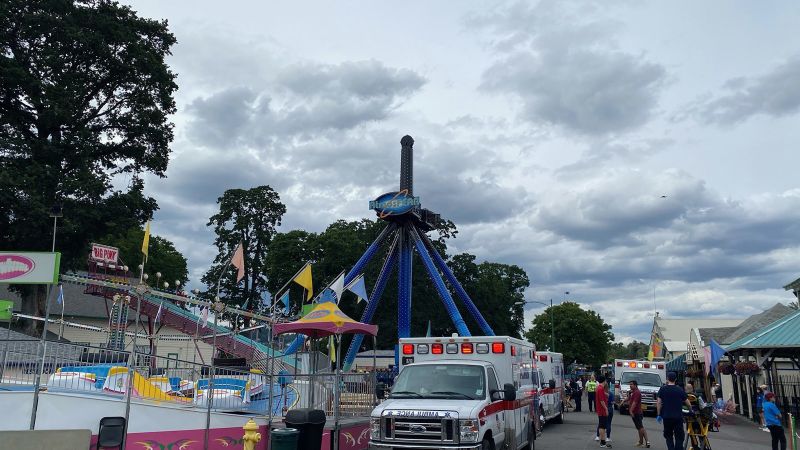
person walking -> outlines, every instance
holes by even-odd
[[[615,398],[614,395],[614,389],[610,386],[612,386],[612,380],[607,378],[604,384],[604,389],[608,394],[608,412],[606,424],[606,440],[608,444],[612,441],[611,434],[611,425],[614,413],[614,407],[613,407]],[[596,436],[595,440],[599,440],[599,426],[596,431]]]
[[[600,442],[600,448],[612,448],[611,442],[607,442],[606,435],[606,429],[608,422],[609,409],[608,398],[604,377],[600,376],[597,380],[599,384],[596,388],[595,395],[595,408],[598,418],[598,427],[597,436]]]
[[[588,400],[589,410],[590,412],[594,412],[595,392],[598,383],[597,382],[594,374],[592,374],[589,380],[586,384],[586,388]]]
[[[575,412],[581,412],[582,410],[581,406],[582,400],[580,379],[576,377],[576,379],[572,381],[571,385],[572,391],[572,398],[575,404]]]
[[[659,389],[657,403],[657,422],[663,425],[663,435],[666,441],[667,450],[671,450],[682,449],[685,436],[682,406],[685,404],[691,412],[691,405],[684,390],[675,384],[677,377],[676,372],[669,372],[667,375],[667,384]]]
[[[775,404],[775,395],[771,392],[766,392],[763,405],[763,413],[766,425],[771,435],[772,445],[772,450],[786,450],[787,446],[787,442],[783,426],[781,413]]]
[[[641,392],[638,388],[638,382],[635,380],[631,380],[629,384],[630,388],[629,395],[627,402],[629,407],[629,411],[634,425],[638,433],[638,442],[633,446],[640,448],[650,448],[650,443],[647,434],[647,432],[643,425],[643,413],[641,401]]]

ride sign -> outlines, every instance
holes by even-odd
[[[385,193],[374,200],[369,202],[369,208],[375,210],[378,214],[379,218],[383,219],[390,216],[397,216],[405,214],[409,212],[414,208],[420,206],[420,198],[409,195],[407,189],[402,191]]]
[[[93,260],[107,263],[116,264],[118,260],[119,252],[118,248],[92,243],[91,256]]]

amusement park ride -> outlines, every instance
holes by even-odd
[[[391,242],[380,273],[366,308],[361,317],[361,322],[371,323],[391,273],[398,265],[398,338],[410,338],[410,323],[412,303],[412,255],[415,250],[426,269],[459,335],[467,337],[471,334],[456,305],[442,275],[480,327],[483,335],[493,336],[494,332],[433,245],[426,233],[432,230],[441,219],[439,215],[427,209],[422,208],[419,197],[414,197],[413,186],[413,137],[406,135],[401,140],[401,170],[399,191],[386,193],[370,203],[370,209],[374,209],[379,218],[388,224],[347,274],[344,281],[346,285],[356,278],[375,255],[384,241]],[[363,339],[363,335],[357,335],[351,343],[345,361],[346,371],[352,365]]]

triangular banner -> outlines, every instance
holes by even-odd
[[[337,303],[341,300],[341,296],[344,290],[344,275],[342,272],[331,285],[330,288],[335,294],[336,298],[335,302]]]
[[[358,301],[364,301],[369,302],[369,298],[367,293],[364,279],[363,274],[358,276],[355,280],[348,285],[347,289],[352,292],[358,297]]]
[[[278,302],[282,303],[285,307],[284,312],[287,317],[290,313],[290,305],[289,290],[287,290],[278,300]]]
[[[303,287],[306,291],[306,301],[310,300],[313,295],[313,283],[311,265],[307,264],[301,271],[293,280],[296,283]]]

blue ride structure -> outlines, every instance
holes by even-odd
[[[440,215],[421,207],[419,197],[415,197],[413,191],[413,137],[406,135],[401,140],[401,167],[399,191],[389,192],[370,202],[370,207],[387,225],[345,276],[344,284],[347,285],[363,272],[365,267],[376,255],[384,242],[390,242],[382,268],[369,299],[368,305],[359,320],[371,324],[390,276],[396,267],[398,271],[398,338],[410,337],[412,301],[412,282],[413,254],[416,253],[423,264],[459,335],[470,336],[470,331],[457,307],[451,290],[478,324],[483,335],[492,336],[494,332],[433,245],[427,233],[434,230],[440,219]],[[349,370],[363,341],[363,335],[355,335],[345,358],[344,370]],[[288,348],[285,353],[291,353]]]

